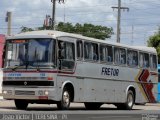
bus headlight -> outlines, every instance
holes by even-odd
[[[47,90],[43,91],[44,90],[39,90],[38,93],[38,95],[42,96],[45,95],[49,95],[49,92]]]
[[[44,95],[49,95],[49,93],[50,92],[46,91],[45,90]]]
[[[3,90],[3,92],[1,93],[5,94],[12,95],[12,90]]]
[[[7,94],[7,91],[5,90],[4,89],[2,93],[4,94]]]

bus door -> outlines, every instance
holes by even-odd
[[[65,72],[65,73],[69,72],[73,73],[75,68],[75,47],[74,42],[68,40],[70,39],[68,37],[64,37],[62,38],[58,38],[57,48],[58,52],[57,50],[58,56],[58,60],[57,64],[58,62],[58,67],[60,72]]]

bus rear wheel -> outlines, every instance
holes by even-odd
[[[71,100],[71,96],[70,91],[66,88],[64,88],[62,95],[61,102],[60,100],[57,104],[58,109],[63,110],[68,110],[70,106]]]
[[[100,108],[102,104],[103,103],[94,103],[86,102],[88,103],[84,103],[86,109],[89,110],[96,110]]]
[[[116,105],[118,109],[129,110],[131,110],[135,102],[135,100],[133,92],[130,90],[129,90],[127,94],[127,98],[125,103],[118,104]]]
[[[24,100],[14,100],[16,108],[20,110],[26,110],[28,105],[28,102]]]

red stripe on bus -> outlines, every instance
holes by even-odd
[[[151,76],[152,75],[158,76],[158,73],[154,72],[150,72]]]
[[[155,98],[152,91],[153,87],[153,83],[150,81],[148,82],[147,80],[150,74],[148,70],[143,70],[141,76],[140,74],[139,81],[142,82],[146,82],[141,84],[141,85],[143,89],[146,94],[149,101],[149,102],[154,103],[156,102]]]

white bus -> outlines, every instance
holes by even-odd
[[[80,35],[73,34],[56,31],[35,31],[23,33],[7,38],[5,50],[3,86],[2,85],[4,99],[14,100],[17,109],[26,109],[29,103],[50,104],[57,104],[58,109],[69,109],[70,104],[71,102],[84,103],[86,109],[99,109],[102,104],[114,104],[119,109],[131,109],[135,103],[148,103],[146,102],[154,103],[156,102],[158,77],[157,76],[157,54],[155,48],[129,46],[91,38]]]

